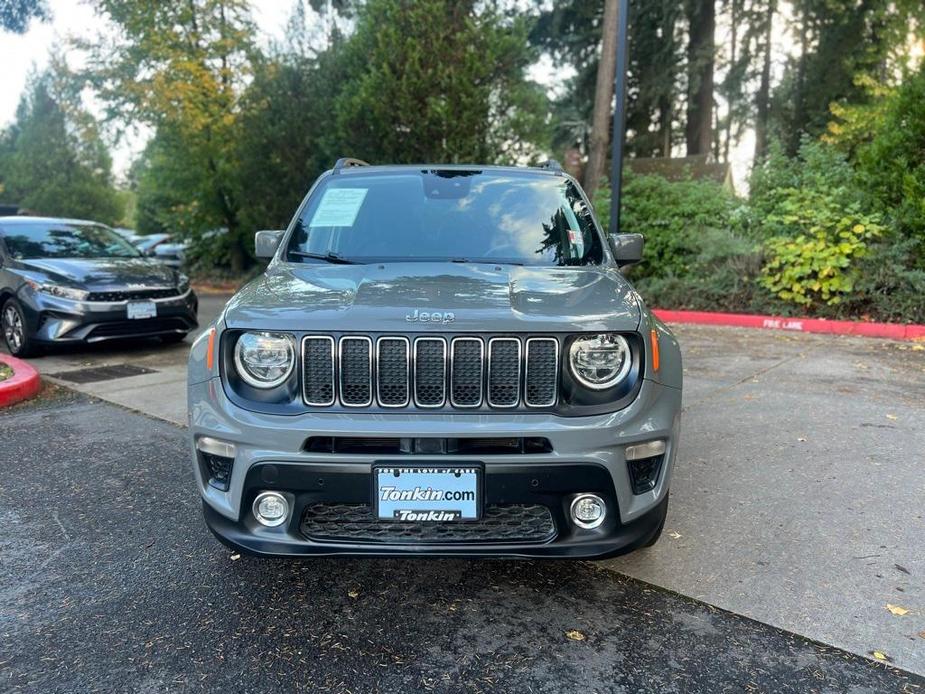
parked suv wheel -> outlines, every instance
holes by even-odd
[[[17,357],[28,357],[36,354],[38,349],[29,331],[21,305],[16,299],[10,298],[3,306],[0,316],[0,330],[11,354]]]

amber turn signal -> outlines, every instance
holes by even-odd
[[[654,329],[650,331],[650,339],[652,354],[652,365],[654,371],[658,371],[660,364],[659,341],[657,330]]]

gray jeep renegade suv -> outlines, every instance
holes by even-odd
[[[663,527],[679,430],[682,376],[680,351],[672,334],[648,310],[619,269],[642,259],[642,237],[632,234],[604,235],[580,186],[553,162],[535,169],[482,166],[371,166],[343,159],[313,185],[286,231],[257,232],[257,256],[271,258],[265,273],[241,289],[191,349],[188,384],[191,451],[208,527],[229,547],[260,555],[441,555],[603,558],[655,543]]]

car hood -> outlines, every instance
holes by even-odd
[[[497,332],[558,332],[599,330],[635,330],[639,323],[639,303],[635,291],[615,268],[536,268],[492,264],[404,263],[356,265],[327,265],[276,263],[265,274],[244,287],[227,305],[223,319],[230,328],[304,331]]]
[[[175,271],[155,261],[143,258],[72,259],[40,259],[19,261],[24,270],[45,275],[49,281],[90,290],[110,290],[141,287],[176,287],[177,276]]]

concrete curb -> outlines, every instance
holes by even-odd
[[[807,318],[793,318],[755,315],[657,309],[653,312],[664,322],[759,328],[800,332],[848,335],[883,338],[898,340],[925,340],[925,325],[863,322],[859,321],[847,321]]]
[[[13,371],[13,376],[6,380],[0,382],[0,408],[31,398],[39,392],[41,384],[38,372],[25,362],[9,355],[0,353],[0,362],[10,366]]]

